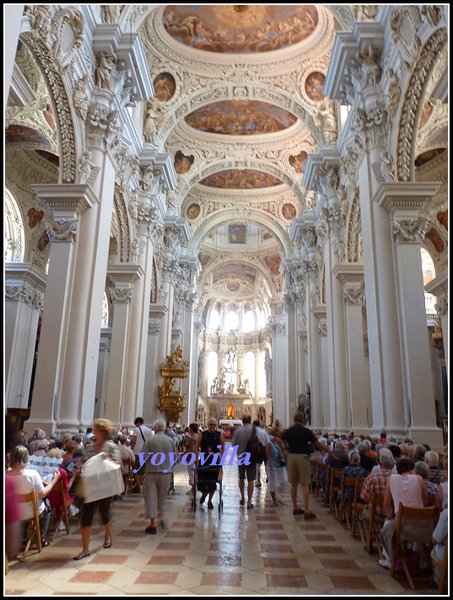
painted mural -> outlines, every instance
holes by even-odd
[[[234,169],[220,172],[209,176],[200,181],[200,184],[212,187],[227,189],[244,189],[263,188],[281,185],[282,181],[266,173],[258,171],[245,169],[245,170]]]
[[[181,44],[200,50],[222,53],[249,53],[273,51],[293,45],[307,38],[315,29],[318,23],[318,14],[315,6],[241,5],[217,5],[207,6],[183,5],[177,6],[171,5],[166,8],[163,15],[163,24],[168,34]]]
[[[430,240],[434,246],[438,253],[442,253],[444,250],[445,246],[444,242],[438,232],[433,228],[431,228],[426,234],[426,238]]]
[[[297,121],[297,117],[293,115],[284,109],[265,102],[250,100],[226,100],[209,104],[189,114],[185,119],[188,125],[200,131],[228,135],[250,135],[274,133],[288,128]]]
[[[305,91],[308,97],[312,100],[317,102],[323,100],[324,97],[323,88],[325,80],[325,76],[319,72],[311,72],[308,76],[305,82]]]
[[[424,103],[421,114],[419,123],[419,127],[422,128],[427,122],[433,111],[433,106],[432,102],[428,101]]]
[[[285,203],[282,208],[282,216],[287,220],[291,220],[295,218],[296,214],[296,208],[293,204],[289,203]]]
[[[194,156],[192,155],[188,156],[184,155],[181,151],[177,151],[175,155],[174,163],[175,171],[179,174],[183,174],[187,173],[190,169],[194,161]]]
[[[37,154],[51,163],[56,166],[59,167],[59,157],[56,155],[50,152],[44,150],[36,149],[35,151]]]
[[[5,138],[7,145],[8,143],[27,142],[34,143],[49,147],[50,149],[50,144],[47,138],[32,128],[22,125],[14,124],[9,126],[5,131]]]
[[[173,96],[175,92],[176,88],[176,83],[174,78],[169,72],[165,72],[160,74],[154,79],[153,83],[155,94],[158,100],[165,102],[169,101]]]
[[[30,228],[31,229],[35,227],[43,218],[44,217],[44,213],[42,210],[38,210],[33,207],[32,206],[27,213],[28,219],[28,224]]]
[[[247,240],[247,228],[245,224],[234,224],[232,225],[228,225],[228,242],[231,244],[246,244]]]
[[[218,267],[213,274],[213,283],[217,282],[223,279],[231,280],[242,279],[254,286],[257,272],[251,266],[240,263],[229,263]]]
[[[279,276],[280,274],[279,267],[280,269],[281,262],[281,258],[280,254],[276,253],[264,257],[264,260],[266,264],[274,276]]]
[[[288,160],[291,165],[298,174],[302,174],[303,173],[303,169],[308,158],[308,156],[307,152],[303,151],[302,151],[297,155],[291,155]]]
[[[210,260],[210,255],[202,253],[199,253],[198,256],[202,269],[204,269]]]
[[[192,203],[187,209],[186,214],[187,218],[191,220],[194,220],[199,216],[200,212],[200,205],[197,203]]]
[[[448,231],[448,210],[445,211],[437,213],[437,219],[446,230]]]

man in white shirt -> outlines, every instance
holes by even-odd
[[[134,470],[138,470],[134,475],[135,487],[134,491],[138,493],[140,492],[144,470],[144,463],[141,469],[140,468],[139,453],[141,452],[146,440],[150,438],[154,433],[151,429],[144,425],[144,421],[142,417],[137,417],[134,422],[135,426],[131,440],[131,447],[135,456],[135,463]]]

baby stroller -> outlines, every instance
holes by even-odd
[[[221,467],[204,466],[198,465],[194,472],[194,485],[193,487],[194,491],[191,506],[194,513],[196,512],[197,502],[196,493],[197,489],[207,496],[210,491],[215,491],[218,482],[219,486],[219,500],[218,509],[219,517],[223,509],[222,485],[223,473]]]

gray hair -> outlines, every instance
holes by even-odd
[[[415,473],[419,475],[424,479],[428,478],[429,472],[429,467],[427,463],[422,461],[418,461],[415,465],[414,469]]]
[[[342,440],[337,440],[334,445],[335,450],[340,450],[344,449],[344,444]]]
[[[153,429],[155,433],[163,431],[165,431],[166,427],[166,421],[163,419],[156,419],[153,424]]]
[[[358,449],[361,454],[364,454],[371,449],[371,444],[369,440],[364,440],[359,444]]]
[[[430,468],[434,468],[438,467],[439,463],[439,456],[437,452],[430,450],[425,453],[424,459]]]
[[[28,449],[24,446],[18,444],[13,450],[10,455],[10,467],[18,466],[20,468],[25,468],[28,463],[29,459],[29,453]]]
[[[382,467],[386,469],[390,469],[394,466],[395,462],[394,456],[390,450],[384,447],[380,449],[379,454],[379,462]]]
[[[360,463],[360,455],[356,450],[352,450],[349,454],[349,463],[353,465],[359,465]]]

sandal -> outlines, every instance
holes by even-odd
[[[73,558],[73,560],[80,560],[86,557],[90,556],[90,552],[85,552],[83,551],[78,554],[78,555]]]
[[[251,504],[247,504],[247,509],[253,509],[254,507],[253,503],[249,503]]]
[[[103,548],[108,548],[112,547],[112,539],[109,537],[104,541]]]
[[[303,515],[305,511],[304,510],[304,509],[299,508],[294,510],[293,511],[293,515]]]
[[[316,518],[316,516],[313,512],[309,511],[305,513],[304,518],[308,520],[308,519],[312,519]]]
[[[239,502],[241,506],[245,505],[245,500],[240,500],[240,502]]]
[[[148,534],[157,534],[157,528],[155,527],[149,526],[145,528],[145,532]]]

